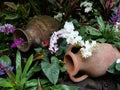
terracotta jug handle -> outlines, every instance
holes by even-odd
[[[70,79],[74,82],[78,82],[82,81],[88,77],[88,75],[86,74],[83,75],[77,78],[73,76],[69,75]]]

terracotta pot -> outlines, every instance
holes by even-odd
[[[22,29],[16,29],[13,34],[14,40],[18,39],[19,38],[23,38],[23,41],[24,39],[23,45],[17,45],[17,48],[22,51],[24,52],[28,51],[31,45],[37,46],[41,46],[41,47],[43,46],[43,42],[49,39],[50,35],[55,31],[59,30],[60,26],[60,22],[59,22],[52,17],[45,15],[41,16],[35,16],[30,22],[29,21],[24,30]]]
[[[79,48],[75,53],[74,48],[72,45],[69,46],[67,51],[64,57],[64,61],[66,66],[67,71],[72,81],[77,82],[81,81],[88,77],[88,76],[93,77],[98,77],[106,74],[107,69],[119,58],[120,58],[120,54],[118,50],[117,49],[112,47],[112,45],[105,43],[98,43],[98,49],[94,51],[92,56],[85,59],[86,58],[82,58],[81,54],[79,50]],[[83,74],[82,76],[76,77],[75,76],[79,73],[77,72],[82,72]]]

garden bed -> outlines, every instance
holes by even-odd
[[[0,65],[0,90],[120,90],[120,28],[120,1],[118,0],[83,0],[2,0],[0,3]],[[79,77],[83,75],[83,79],[77,80],[76,82],[76,73]],[[104,44],[108,44],[108,49],[104,48]],[[80,64],[84,62],[88,64]],[[102,47],[101,52],[99,49]],[[94,71],[100,71],[95,73]],[[77,64],[76,62],[80,60]],[[69,70],[69,65],[71,65]],[[84,71],[83,66],[85,69]]]

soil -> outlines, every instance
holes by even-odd
[[[101,77],[96,78],[92,78],[88,77],[88,78],[80,82],[74,83],[76,82],[72,82],[69,78],[61,82],[63,84],[74,86],[76,86],[80,89],[77,90],[117,90],[117,82],[118,84],[120,80],[119,76],[108,74],[105,75]]]

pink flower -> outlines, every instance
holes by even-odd
[[[22,45],[23,44],[23,40],[24,39],[21,38],[17,39],[12,43],[11,48],[14,48],[18,45]]]

